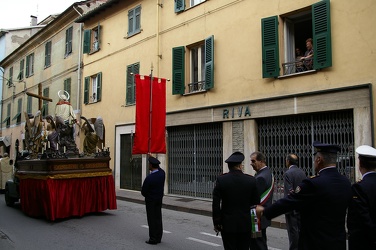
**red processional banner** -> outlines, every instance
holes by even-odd
[[[148,76],[142,76],[138,75],[135,75],[136,94],[136,116],[135,133],[132,154],[162,153],[166,153],[165,127],[166,123],[166,79],[153,77],[152,79]]]

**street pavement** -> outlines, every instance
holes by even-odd
[[[212,216],[212,201],[208,199],[197,199],[189,197],[181,197],[169,195],[165,195],[163,199],[163,208],[178,211],[208,216]],[[118,189],[116,192],[117,199],[137,203],[144,204],[144,198],[139,191],[126,190],[122,189]],[[277,228],[286,229],[285,217],[282,215],[277,217],[272,220],[272,226]]]

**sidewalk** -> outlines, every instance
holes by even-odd
[[[191,198],[180,197],[165,195],[163,199],[163,208],[178,211],[192,213],[207,216],[211,216],[212,204],[211,200],[203,200]],[[144,204],[144,198],[139,191],[126,190],[120,189],[122,190],[116,190],[117,199],[137,203]],[[272,227],[284,229],[286,228],[285,219],[284,215],[277,217],[272,220]]]

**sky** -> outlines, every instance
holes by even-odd
[[[14,28],[25,27],[30,26],[31,15],[38,17],[38,23],[43,20],[47,17],[52,14],[56,14],[61,13],[67,9],[71,5],[75,2],[79,2],[82,0],[0,0],[0,29]]]

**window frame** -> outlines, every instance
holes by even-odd
[[[64,58],[68,57],[71,53],[72,55],[73,50],[72,46],[73,34],[73,26],[69,27],[66,31],[65,49],[65,53]]]
[[[85,77],[84,82],[84,105],[96,103],[101,101],[102,94],[101,89],[102,91],[102,85],[103,81],[102,72],[99,72],[99,73],[89,76]],[[95,79],[96,81],[96,89],[94,90],[92,89],[93,85],[93,80]],[[93,95],[95,92],[96,96],[94,100],[93,98]],[[89,100],[91,99],[92,101]]]
[[[30,53],[32,54],[27,55],[26,60],[26,72],[25,74],[26,78],[31,77],[34,73],[34,53]]]
[[[205,92],[210,89],[214,88],[214,36],[212,35],[204,40],[191,45],[185,46],[174,47],[172,50],[172,94],[175,95],[179,94],[181,95],[194,93],[199,92]],[[204,65],[201,64],[204,68],[205,79],[201,79],[201,84],[198,88],[194,88],[190,87],[192,83],[186,84],[186,72],[189,73],[190,81],[191,79],[192,70],[191,63],[191,53],[189,53],[189,62],[190,60],[189,68],[185,67],[187,59],[185,54],[186,50],[190,50],[199,46],[202,44],[204,44]],[[188,87],[188,91],[186,94],[186,87]]]
[[[18,80],[21,81],[24,79],[24,71],[25,63],[25,59],[21,59],[23,60],[20,60],[20,68],[19,73],[17,77]]]
[[[313,58],[313,70],[309,70],[305,72],[314,72],[318,70],[332,66],[332,57],[331,34],[330,0],[323,0],[311,5],[312,27],[313,50],[315,54]],[[279,38],[278,15],[261,19],[262,53],[262,78],[272,78],[285,77],[286,75],[280,75],[280,67],[281,65],[279,57]],[[287,51],[284,52],[286,56]],[[295,75],[294,73],[289,75]]]
[[[141,5],[139,5],[133,8],[128,11],[128,29],[127,36],[130,37],[135,35],[141,32]]]
[[[126,98],[125,102],[127,106],[132,105],[134,105],[136,102],[136,96],[135,77],[133,77],[137,74],[139,74],[140,64],[139,62],[132,64],[127,66],[126,79]]]
[[[47,68],[51,66],[51,57],[52,47],[52,43],[53,42],[49,41],[47,43],[46,41],[45,48],[45,59],[44,68]]]

